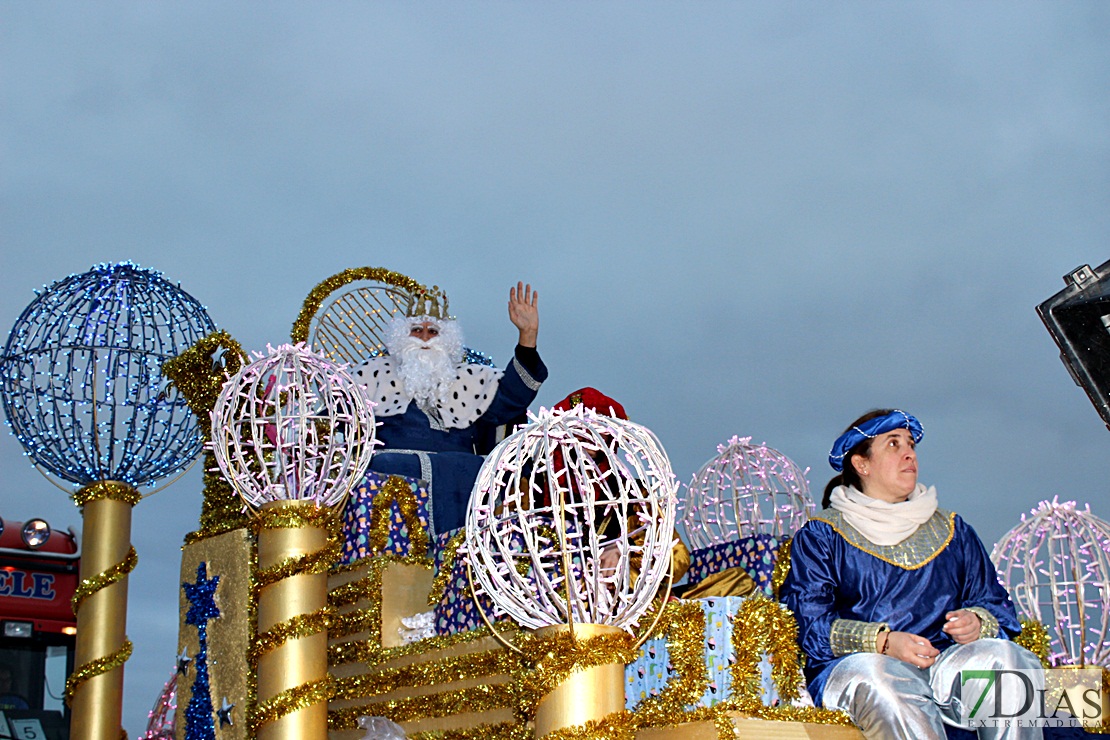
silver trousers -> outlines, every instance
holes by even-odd
[[[830,674],[823,693],[823,703],[826,708],[842,710],[849,714],[868,740],[911,738],[945,740],[944,723],[976,731],[980,740],[1042,739],[1042,728],[1015,721],[990,721],[991,715],[1011,716],[1020,709],[1025,698],[1022,691],[1001,692],[1001,709],[995,707],[995,690],[984,691],[987,679],[971,679],[962,684],[961,671],[1001,669],[1027,671],[1034,684],[1034,690],[1043,689],[1042,665],[1034,654],[1010,641],[998,639],[980,639],[964,645],[955,645],[944,650],[929,669],[921,669],[890,656],[872,653],[855,653],[841,660]],[[980,698],[982,702],[975,715],[984,720],[969,726],[966,719]]]

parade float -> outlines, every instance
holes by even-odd
[[[789,566],[789,538],[814,510],[804,472],[779,451],[737,436],[726,442],[682,490],[655,435],[640,425],[588,409],[540,410],[514,428],[501,429],[479,473],[463,530],[434,532],[430,493],[422,480],[366,471],[375,444],[373,410],[357,391],[347,368],[385,352],[380,335],[391,317],[430,292],[414,279],[380,268],[347,269],[312,290],[293,326],[291,343],[249,356],[230,334],[218,331],[195,301],[157,276],[128,266],[102,266],[91,271],[77,300],[64,280],[45,291],[54,312],[27,309],[3,357],[4,402],[10,423],[38,466],[74,489],[86,526],[77,614],[77,659],[66,687],[73,737],[119,738],[118,675],[129,651],[123,629],[126,575],[135,565],[125,521],[139,489],[174,475],[200,454],[205,484],[198,525],[182,546],[177,669],[154,708],[145,738],[188,740],[439,738],[861,738],[845,714],[812,706],[804,692],[794,617],[774,598]],[[1067,517],[1034,515],[1039,524],[1000,543],[996,558],[1025,620],[1021,641],[1050,665],[1106,665],[1106,528],[1087,522],[1092,539],[1071,552],[1043,554],[1040,542]],[[671,565],[676,510],[693,547],[689,574],[677,590]],[[721,580],[746,583],[742,595],[676,598]],[[1075,570],[1074,578],[1046,577],[1045,558]],[[72,377],[70,387],[37,388],[34,378]],[[84,305],[81,321],[39,318]],[[467,348],[466,362],[489,365],[486,356]],[[157,286],[151,293],[129,297],[132,284]],[[53,335],[83,328],[83,343]],[[58,453],[68,446],[85,450],[89,460]],[[101,524],[93,515],[100,506],[111,509]],[[1079,611],[1061,622],[1059,607]]]

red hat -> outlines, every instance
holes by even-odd
[[[555,410],[568,411],[575,406],[582,405],[596,412],[613,417],[628,420],[628,417],[622,405],[614,399],[608,397],[593,387],[586,387],[573,392],[553,407]]]

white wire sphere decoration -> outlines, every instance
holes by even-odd
[[[580,405],[568,411],[543,410],[502,442],[488,456],[477,477],[467,515],[465,545],[476,590],[487,594],[500,611],[527,629],[583,623],[609,625],[631,632],[649,607],[670,570],[678,483],[661,443],[650,430],[632,422],[603,415]],[[614,568],[602,568],[602,552],[608,550],[620,556]]]
[[[364,475],[377,442],[373,405],[345,368],[301,345],[285,345],[256,354],[257,359],[244,367],[226,382],[211,412],[213,453],[224,476],[248,504],[256,509],[266,503],[283,500],[311,500],[319,506],[336,506]]]
[[[751,444],[751,437],[734,437],[718,447],[718,454],[704,464],[692,478],[683,501],[681,518],[693,549],[701,549],[759,534],[781,537],[789,536],[805,523],[815,508],[806,477],[807,469],[803,470],[784,454],[764,444]]]
[[[1021,616],[1039,621],[1047,628],[1050,639],[1050,664],[1055,665],[1093,665],[1110,667],[1110,537],[1110,524],[1091,513],[1089,504],[1081,511],[1074,501],[1059,503],[1055,497],[1051,502],[1043,501],[996,543],[991,555],[1001,582],[1009,591]]]

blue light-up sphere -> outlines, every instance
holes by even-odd
[[[216,329],[201,303],[154,271],[125,263],[98,265],[86,273],[66,278],[42,289],[14,324],[0,360],[0,394],[9,424],[33,462],[52,475],[79,486],[102,480],[122,481],[136,487],[151,483],[184,469],[201,451],[203,442],[197,421],[183,397],[168,387],[161,366]]]

